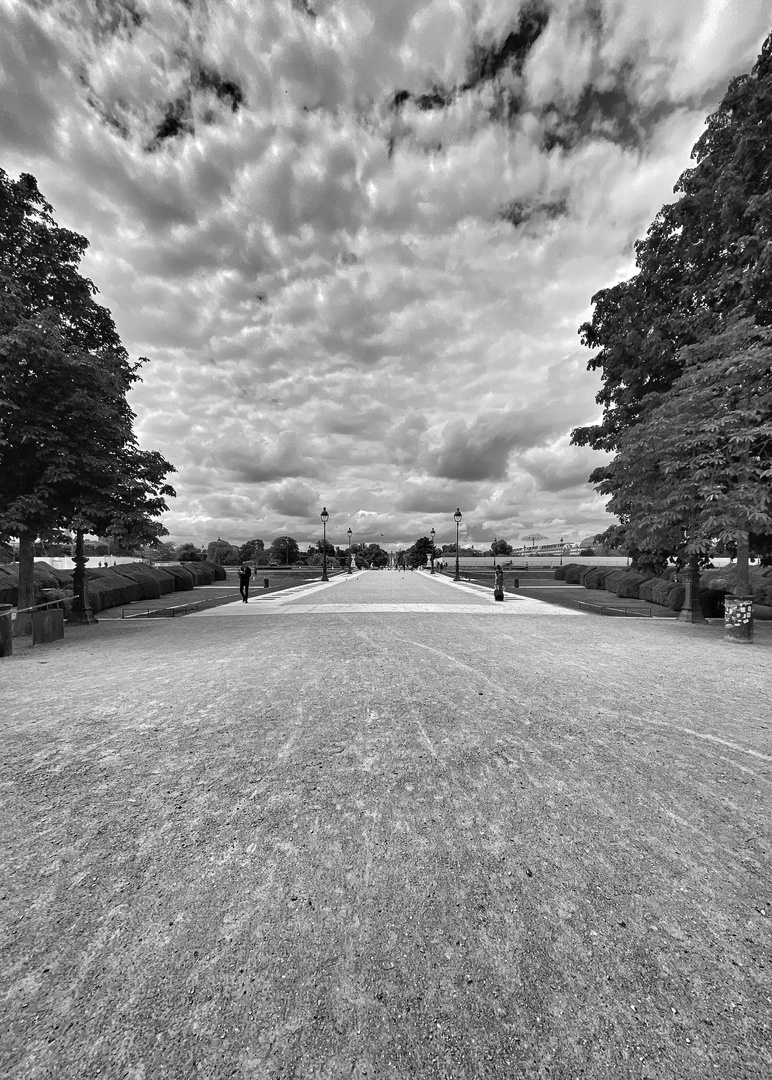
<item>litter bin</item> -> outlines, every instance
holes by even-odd
[[[519,589],[519,578],[515,577],[513,579],[513,588],[515,589]]]
[[[263,579],[263,585],[264,589],[269,587],[269,580],[267,577]]]

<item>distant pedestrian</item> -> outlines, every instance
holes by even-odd
[[[249,565],[245,563],[242,563],[238,571],[240,594],[244,603],[248,603],[249,584],[251,575],[251,569]]]

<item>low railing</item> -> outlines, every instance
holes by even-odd
[[[25,614],[51,607],[64,606],[64,599],[58,599],[22,609],[18,609],[15,613],[17,615]]]

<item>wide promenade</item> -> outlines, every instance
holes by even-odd
[[[173,620],[108,621],[68,631],[65,641],[0,660],[2,890],[0,1076],[24,1080],[145,1080],[275,1078],[650,1080],[767,1080],[772,1073],[772,880],[770,850],[772,627],[761,626],[753,647],[726,644],[718,627],[689,627],[670,620],[610,620],[511,595],[496,605],[489,591],[422,573],[358,573]]]

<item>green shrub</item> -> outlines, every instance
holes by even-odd
[[[675,611],[679,611],[682,609],[685,596],[685,586],[681,584],[673,584],[667,595],[667,607]]]
[[[587,567],[582,579],[582,583],[586,589],[605,589],[605,581],[608,576],[613,570],[613,568],[606,566]]]
[[[127,605],[135,601],[145,598],[142,584],[127,576],[118,572],[118,567],[100,568],[86,570],[88,589],[97,588],[100,599],[100,609]]]
[[[662,606],[668,606],[668,595],[673,589],[678,587],[675,582],[659,579],[655,579],[655,584],[652,593],[652,601]]]
[[[186,564],[186,568],[193,577],[194,587],[211,583],[211,579],[204,568],[204,564],[200,562],[191,562]]]
[[[617,584],[620,579],[626,574],[630,572],[624,568],[617,568],[609,571],[604,578],[604,589],[610,592],[616,592]]]
[[[581,564],[569,563],[564,566],[564,579],[567,584],[579,584],[579,572],[585,569]]]
[[[213,581],[222,581],[226,580],[227,576],[226,572],[223,566],[207,561],[202,563],[202,565],[210,569],[213,574]]]
[[[641,584],[648,580],[648,576],[642,573],[630,571],[620,575],[616,582],[615,592],[621,598],[639,598],[639,590]]]
[[[59,584],[52,567],[48,564],[44,562],[35,562],[34,567],[34,579],[36,583],[41,589],[50,588],[56,588]]]
[[[555,580],[565,581],[565,577],[567,566],[558,566],[560,567],[555,568],[554,575]]]
[[[195,584],[193,574],[188,570],[189,563],[184,566],[180,565],[170,565],[164,568],[167,573],[174,578],[176,591],[188,591],[193,589]]]
[[[0,566],[0,603],[16,605],[18,601],[18,575],[15,579],[12,574],[8,572],[11,569],[9,565]]]
[[[162,593],[161,579],[148,567],[140,563],[121,564],[120,571],[121,575],[137,583],[141,588],[141,594],[137,599],[159,599]],[[165,584],[169,585],[162,590],[165,592],[173,590],[173,579],[167,577]]]

